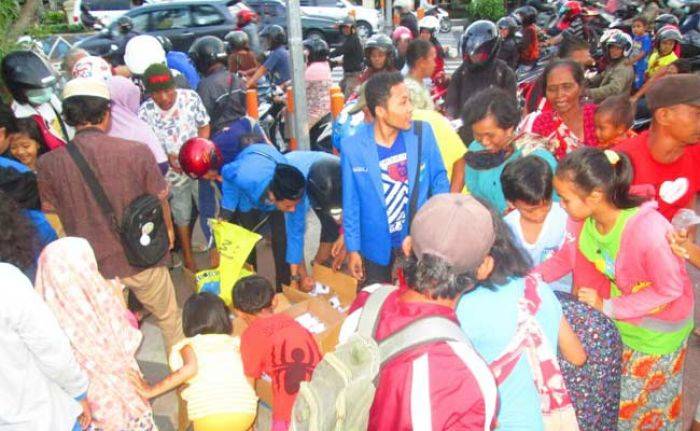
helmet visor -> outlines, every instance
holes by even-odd
[[[474,46],[470,47],[470,41],[467,42],[467,49],[466,53],[469,59],[472,64],[481,64],[487,62],[491,56],[496,41],[495,39],[491,39]]]

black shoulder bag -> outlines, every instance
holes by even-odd
[[[423,138],[422,134],[423,126],[423,121],[414,121],[414,131],[417,136],[418,141],[417,150],[417,163],[414,184],[409,203],[409,232],[410,230],[410,224],[414,217],[417,210],[417,204],[419,192],[420,178],[422,155],[422,142]]]
[[[125,207],[120,223],[104,190],[87,161],[74,143],[69,142],[66,148],[71,157],[76,164],[102,212],[114,230],[120,238],[127,260],[132,266],[146,268],[150,267],[158,263],[169,250],[169,239],[167,229],[164,222],[161,202],[157,197],[150,194],[144,194],[136,198]]]

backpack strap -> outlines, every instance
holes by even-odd
[[[383,305],[388,296],[396,290],[396,287],[391,285],[381,285],[371,293],[362,309],[358,325],[357,332],[360,335],[367,338],[374,338],[376,328],[380,312]]]
[[[420,319],[410,324],[379,343],[381,363],[382,366],[387,363],[392,359],[404,352],[415,347],[439,341],[454,341],[468,344],[471,348],[472,345],[460,327],[453,321],[445,317],[434,316]]]
[[[417,164],[413,187],[409,203],[409,229],[416,212],[419,192],[420,188],[420,175],[422,159],[423,133],[423,121],[414,121],[414,131],[417,136]]]

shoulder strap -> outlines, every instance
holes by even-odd
[[[104,190],[100,184],[95,174],[82,154],[75,143],[69,142],[66,146],[67,151],[77,166],[85,181],[89,187],[101,210],[107,219],[112,223],[114,228],[118,231],[118,222],[113,208]]]
[[[414,184],[409,203],[409,230],[410,228],[410,224],[416,212],[419,192],[419,187],[421,164],[422,159],[423,123],[422,121],[414,121],[414,131],[417,136],[418,143],[417,146],[417,163]]]
[[[448,318],[435,316],[420,319],[405,327],[379,343],[380,355],[382,365],[404,352],[415,347],[426,344],[441,341],[455,341],[465,343],[471,347],[471,343],[458,325]]]
[[[374,338],[374,336],[380,312],[385,301],[390,294],[396,290],[396,287],[391,285],[380,285],[375,291],[371,293],[362,309],[358,325],[357,332],[362,336],[368,338]]]

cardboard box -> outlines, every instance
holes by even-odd
[[[273,308],[274,313],[279,313],[284,311],[290,307],[291,305],[289,301],[285,295],[281,293],[275,294],[276,301],[276,305],[274,309]],[[247,323],[242,319],[234,318],[233,325],[233,335],[240,337],[247,327]]]
[[[318,282],[329,287],[332,290],[327,294],[316,296],[310,294],[288,286],[283,286],[283,292],[292,303],[299,303],[314,298],[322,298],[328,301],[335,296],[337,296],[343,309],[347,309],[356,298],[358,281],[356,279],[344,273],[335,271],[328,267],[316,263],[313,267],[313,278]]]
[[[284,313],[295,319],[304,314],[308,313],[323,324],[326,329],[322,332],[313,334],[323,354],[328,352],[334,350],[338,340],[339,331],[345,316],[332,307],[325,298],[313,298],[308,300],[298,303],[286,309]]]

